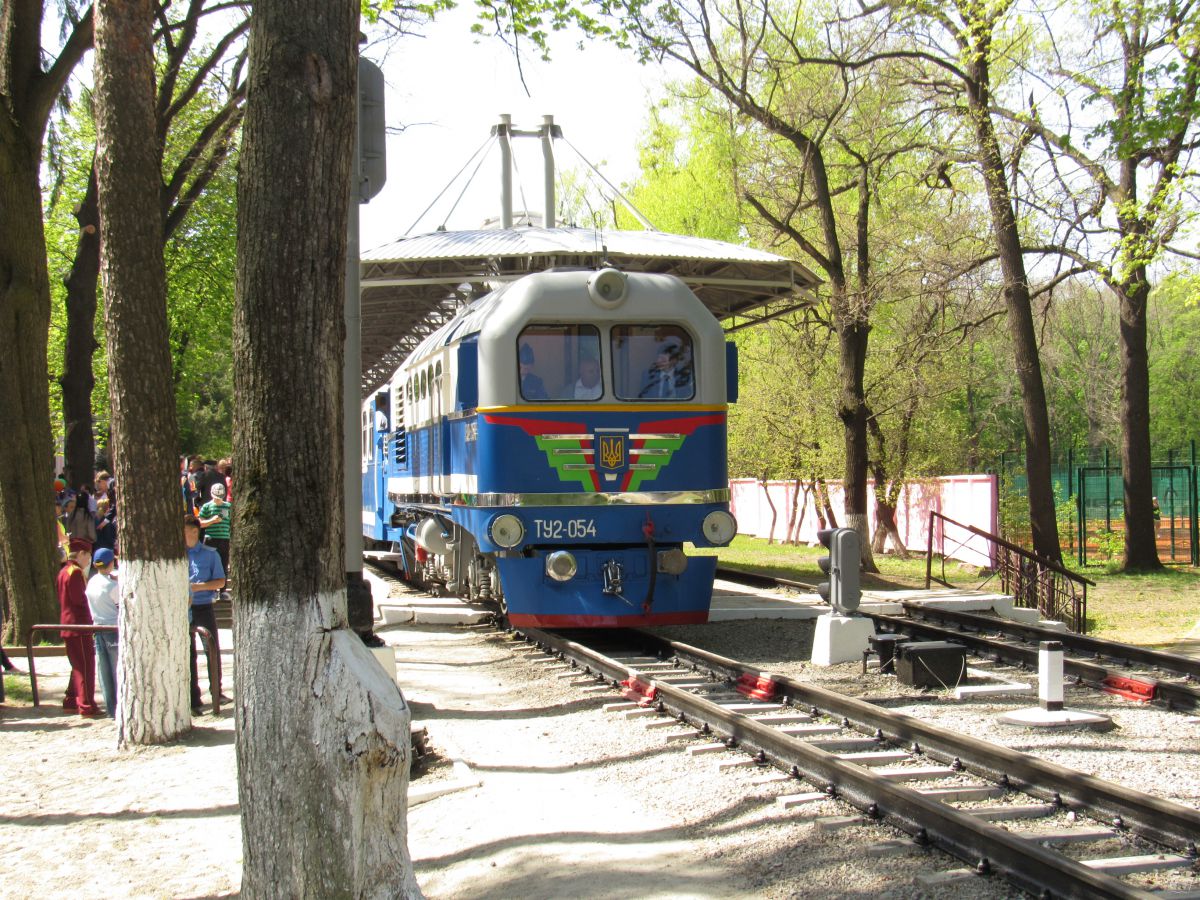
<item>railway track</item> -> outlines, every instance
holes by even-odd
[[[686,726],[695,751],[739,751],[744,765],[774,766],[816,789],[779,798],[786,807],[835,796],[859,810],[864,819],[889,824],[910,835],[914,845],[943,849],[967,864],[967,868],[940,876],[947,879],[994,873],[1040,897],[1200,897],[1200,891],[1155,892],[1135,883],[1140,872],[1196,868],[1199,812],[842,695],[787,678],[769,675],[735,660],[641,632],[589,633],[582,639],[535,630],[523,630],[531,651],[549,654],[569,674],[575,670],[623,690],[631,714],[660,717],[655,724]],[[1087,848],[1120,843],[1126,853],[1099,856]],[[1053,818],[1056,827],[1038,827]]]
[[[1134,699],[1160,704],[1168,709],[1200,709],[1200,659],[1016,622],[985,615],[904,602],[906,616],[866,613],[885,632],[908,634],[918,639],[948,641],[964,644],[973,655],[1036,671],[1039,641],[1058,641],[1064,648],[1064,673],[1080,684],[1086,684]],[[811,591],[813,587],[799,582],[720,568],[718,577],[752,586],[786,587]]]

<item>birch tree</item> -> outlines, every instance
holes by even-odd
[[[239,792],[243,841],[242,895],[248,897],[419,896],[406,845],[406,804],[410,749],[410,714],[402,696],[348,625],[344,556],[342,425],[345,254],[357,76],[358,3],[354,0],[258,0],[251,28],[248,91],[239,171],[238,258],[234,327],[234,456],[238,495],[233,551],[238,564],[234,657]]]
[[[184,553],[176,461],[177,431],[167,328],[159,172],[161,153],[154,109],[153,0],[99,0],[96,12],[95,90],[97,130],[96,176],[100,217],[100,268],[105,306],[114,469],[121,488],[122,528],[118,733],[121,745],[166,742],[190,727],[187,669],[190,634],[187,620],[188,578]]]

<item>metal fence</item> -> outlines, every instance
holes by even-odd
[[[1096,584],[1054,562],[1038,556],[998,536],[934,512],[930,512],[926,565],[926,589],[934,582],[953,588],[946,578],[945,561],[948,557],[948,546],[979,538],[987,542],[992,565],[976,589],[981,589],[998,576],[1002,593],[1012,596],[1017,607],[1038,609],[1042,618],[1064,622],[1072,632],[1083,634],[1087,628],[1087,588]],[[942,569],[940,578],[933,573],[934,557],[940,558]],[[934,534],[939,536],[940,544],[935,555]]]
[[[1121,465],[1115,455],[1106,450],[1085,456],[1071,451],[1051,468],[1059,534],[1065,556],[1074,557],[1079,565],[1095,564],[1121,558],[1124,548],[1124,488]],[[1152,467],[1153,491],[1160,513],[1156,528],[1158,556],[1165,564],[1200,566],[1200,504],[1197,497],[1200,471],[1196,442],[1192,441],[1187,453],[1167,452],[1165,461]],[[1018,453],[1002,453],[996,469],[999,483],[1001,535],[1017,544],[1029,544],[1027,482]]]

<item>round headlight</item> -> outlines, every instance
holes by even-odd
[[[546,571],[548,576],[556,581],[563,582],[567,581],[574,577],[577,571],[577,563],[575,558],[569,551],[559,550],[549,554],[546,559]]]
[[[510,514],[502,514],[493,519],[489,528],[490,537],[494,543],[507,549],[517,546],[524,538],[525,530],[521,521],[517,516]]]
[[[728,544],[736,534],[736,521],[733,515],[726,511],[717,509],[712,511],[705,516],[702,525],[702,531],[706,539],[714,545],[723,546]]]
[[[613,309],[620,305],[626,298],[626,276],[621,272],[612,268],[605,268],[596,272],[589,277],[587,284],[588,293],[594,303],[604,309]]]

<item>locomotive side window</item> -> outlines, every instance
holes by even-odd
[[[599,330],[593,325],[530,325],[520,333],[517,346],[521,397],[527,401],[587,401],[600,399],[605,391],[602,374]]]
[[[695,379],[693,345],[690,335],[679,325],[617,325],[611,329],[611,352],[616,396],[623,400],[689,400],[695,397]]]

